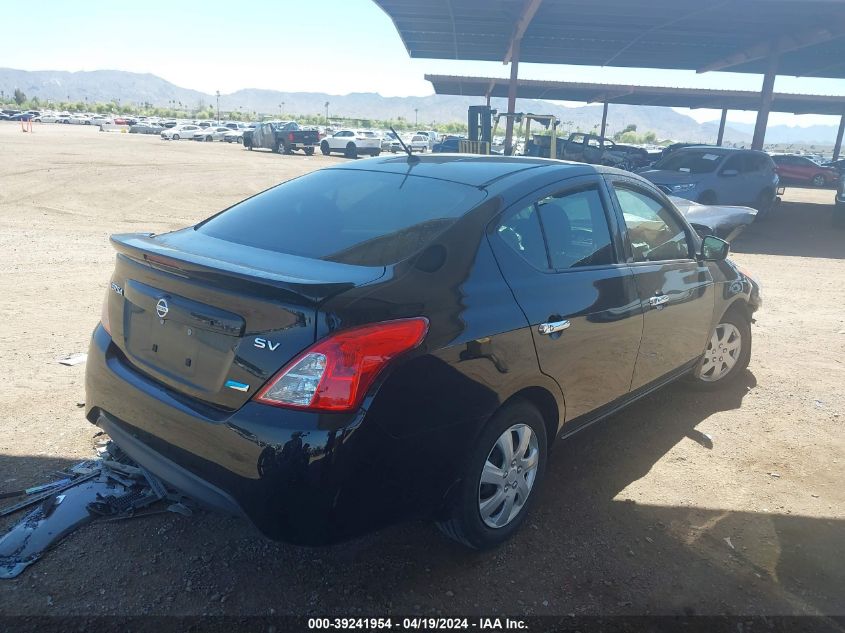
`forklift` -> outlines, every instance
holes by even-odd
[[[514,122],[514,139],[523,138],[523,124],[525,128],[523,154],[550,157],[557,157],[557,129],[560,121],[553,115],[540,115],[529,113],[501,113],[487,106],[469,106],[468,113],[468,139],[459,142],[459,153],[483,154],[488,155],[492,153],[492,142],[495,137],[500,121],[512,117]],[[531,125],[532,121],[539,123],[551,131],[550,135],[539,135],[531,140]],[[531,147],[539,148],[535,154]],[[544,139],[549,139],[547,144]]]

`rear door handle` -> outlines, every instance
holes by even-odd
[[[649,304],[653,307],[658,307],[664,305],[670,301],[668,295],[660,295],[654,296],[649,298]]]
[[[563,320],[559,321],[541,323],[538,327],[538,332],[543,335],[549,335],[569,328],[571,324],[569,320]]]

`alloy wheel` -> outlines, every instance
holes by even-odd
[[[484,464],[479,483],[478,494],[478,506],[481,518],[488,527],[501,528],[507,525],[519,515],[526,502],[535,482],[540,453],[537,436],[527,424],[515,424],[501,434],[490,451]]]
[[[706,382],[716,382],[728,374],[738,362],[742,351],[742,335],[738,328],[730,323],[721,323],[716,328],[705,352],[699,372],[700,379]]]

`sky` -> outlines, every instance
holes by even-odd
[[[239,9],[234,3],[211,0],[199,4],[153,0],[127,4],[89,0],[82,2],[42,0],[34,11],[12,15],[11,0],[0,0],[0,10],[8,19],[0,37],[0,66],[29,70],[86,70],[113,69],[155,74],[179,86],[209,93],[219,90],[225,94],[244,88],[323,92],[342,95],[351,92],[378,92],[385,96],[422,96],[434,93],[431,84],[423,79],[424,73],[508,77],[509,67],[497,62],[410,59],[390,19],[370,0],[253,0]],[[751,90],[761,87],[762,76],[733,73],[706,73],[699,76],[692,71],[648,70],[536,64],[520,64],[520,78],[532,79]],[[845,95],[845,80],[777,77],[775,91]],[[769,123],[791,125],[838,124],[837,117],[772,113]],[[676,109],[702,122],[719,119],[720,111]],[[728,121],[754,123],[755,112],[730,111]]]

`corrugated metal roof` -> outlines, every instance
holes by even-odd
[[[784,49],[777,74],[788,75],[845,78],[845,0],[542,0],[521,41],[520,62],[701,70],[753,45],[777,43]],[[526,0],[373,0],[391,17],[411,57],[422,58],[504,61],[516,23],[526,6]],[[729,66],[731,72],[763,73],[768,63],[764,57]],[[805,47],[806,41],[818,42]]]

